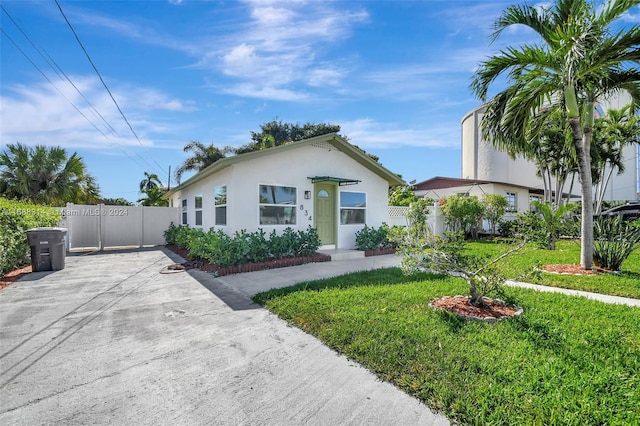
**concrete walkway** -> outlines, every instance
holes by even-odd
[[[254,273],[235,277],[237,288],[231,285],[233,278],[215,279],[201,272],[165,274],[162,269],[178,260],[172,253],[156,250],[102,253],[68,257],[64,271],[32,273],[0,292],[0,425],[76,424],[209,425],[448,425],[447,418],[432,413],[425,405],[323,345],[320,341],[283,321],[251,302],[248,295],[276,280],[277,285],[353,270],[354,266],[336,262]],[[371,258],[355,269],[387,266],[387,260]],[[239,285],[240,279],[260,284]]]

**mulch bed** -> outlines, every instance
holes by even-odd
[[[30,265],[8,272],[5,276],[0,278],[0,290],[10,285],[22,277],[32,272],[32,266]]]
[[[617,271],[613,271],[596,267],[594,270],[589,269],[589,270],[582,269],[581,265],[575,264],[550,264],[540,267],[545,272],[569,275],[597,275],[605,273],[614,273]]]
[[[518,315],[522,312],[522,309],[506,305],[503,301],[495,299],[483,298],[485,305],[484,307],[477,307],[468,303],[469,298],[466,296],[446,296],[432,301],[430,306],[452,312],[464,318],[480,320],[490,322]]]
[[[241,264],[242,265],[234,265],[226,267],[219,267],[218,265],[210,263],[204,260],[189,258],[188,250],[182,249],[172,245],[165,246],[188,261],[181,264],[185,269],[191,269],[196,268],[206,272],[214,272],[216,275],[221,276],[245,272],[249,272],[300,265],[308,263],[328,262],[332,258],[328,255],[317,253],[312,256],[286,258],[282,259],[272,259],[261,262]]]

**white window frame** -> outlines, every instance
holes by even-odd
[[[507,210],[509,212],[517,212],[518,204],[518,193],[514,192],[505,191],[505,195],[509,204],[508,203]]]
[[[362,191],[339,191],[339,217],[341,226],[358,225],[362,225],[366,224],[367,214],[367,193]],[[364,194],[364,206],[343,206],[342,194],[346,194],[347,193]],[[348,222],[349,211],[363,211],[363,218],[362,222]]]
[[[228,194],[227,185],[225,184],[214,187],[214,226],[227,226],[227,217]],[[218,198],[218,189],[221,189],[224,188],[224,195],[225,199],[223,204],[217,204]],[[224,223],[219,223],[219,215],[218,213],[220,208],[224,208]]]
[[[263,226],[297,226],[298,195],[297,187],[289,185],[267,184],[258,184],[258,223]],[[273,187],[292,188],[295,195],[295,198],[293,204],[285,203],[264,203],[260,201],[261,187]],[[282,208],[284,213],[288,207],[291,209],[292,213],[291,217],[292,221],[288,223],[264,223],[262,217],[263,219],[262,211],[263,207],[268,207]],[[282,217],[286,217],[285,213]]]
[[[194,198],[194,210],[195,214],[194,221],[194,226],[201,227],[203,226],[203,204],[204,204],[202,195],[195,195]],[[198,199],[199,201],[200,206],[198,208]]]
[[[181,209],[182,217],[182,225],[188,225],[188,201],[186,198],[181,200],[181,204],[182,210]]]

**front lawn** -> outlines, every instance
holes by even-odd
[[[497,424],[514,425],[545,424],[582,425],[597,424],[622,425],[637,424],[640,417],[640,309],[602,303],[581,298],[517,288],[506,288],[506,298],[525,308],[522,316],[493,324],[462,320],[452,314],[433,310],[427,306],[431,300],[446,295],[467,294],[468,289],[462,279],[422,274],[406,277],[396,268],[350,274],[330,279],[306,283],[257,295],[255,300],[291,323],[316,336],[333,349],[360,363],[383,379],[393,383],[460,424]]]
[[[532,246],[524,250],[520,254],[512,255],[500,264],[501,271],[508,278],[539,284],[634,298],[640,298],[640,250],[636,250],[622,265],[622,271],[618,274],[600,274],[589,276],[572,276],[547,273],[529,275],[523,278],[523,275],[537,267],[548,264],[578,264],[580,259],[580,248],[579,241],[565,241],[558,241],[556,250],[552,251],[540,249],[536,249]],[[487,241],[467,242],[467,248],[477,254],[484,254],[495,256],[505,251],[509,246],[496,241],[486,240]]]

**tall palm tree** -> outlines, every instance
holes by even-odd
[[[140,181],[139,188],[140,192],[145,192],[157,187],[162,187],[161,181],[157,174],[150,173],[145,171],[144,174],[144,179]]]
[[[94,202],[99,199],[99,188],[94,177],[89,174],[82,158],[75,152],[69,157],[66,150],[60,147],[48,147],[40,145],[31,148],[22,144],[8,144],[6,149],[0,155],[0,195],[6,197],[35,203],[61,206],[68,202],[79,203]]]
[[[494,40],[513,25],[523,25],[533,30],[541,39],[538,44],[507,47],[481,63],[471,86],[476,96],[485,103],[489,87],[499,77],[506,77],[509,85],[489,101],[483,121],[483,136],[499,148],[513,145],[525,147],[530,128],[543,120],[532,120],[533,117],[551,114],[559,108],[566,107],[579,174],[582,195],[581,254],[581,267],[590,270],[593,260],[593,195],[590,153],[595,102],[616,92],[627,91],[632,97],[634,110],[640,107],[640,27],[635,26],[615,32],[611,26],[627,11],[638,4],[637,0],[609,0],[598,9],[586,0],[557,0],[553,7],[543,9],[527,5],[508,7],[494,24]]]
[[[606,189],[611,177],[616,169],[619,175],[625,171],[625,165],[623,157],[623,150],[627,145],[640,144],[640,119],[631,112],[630,105],[619,109],[609,109],[604,117],[599,118],[595,122],[593,140],[594,155],[592,157],[594,174],[594,182],[596,186],[596,196],[595,213],[600,214]]]
[[[183,151],[187,153],[192,153],[193,155],[185,160],[183,164],[179,166],[175,173],[176,180],[179,185],[182,176],[185,172],[192,171],[198,172],[203,170],[210,165],[225,157],[232,149],[228,147],[225,147],[221,149],[212,144],[206,145],[197,141],[191,141],[184,146]]]

